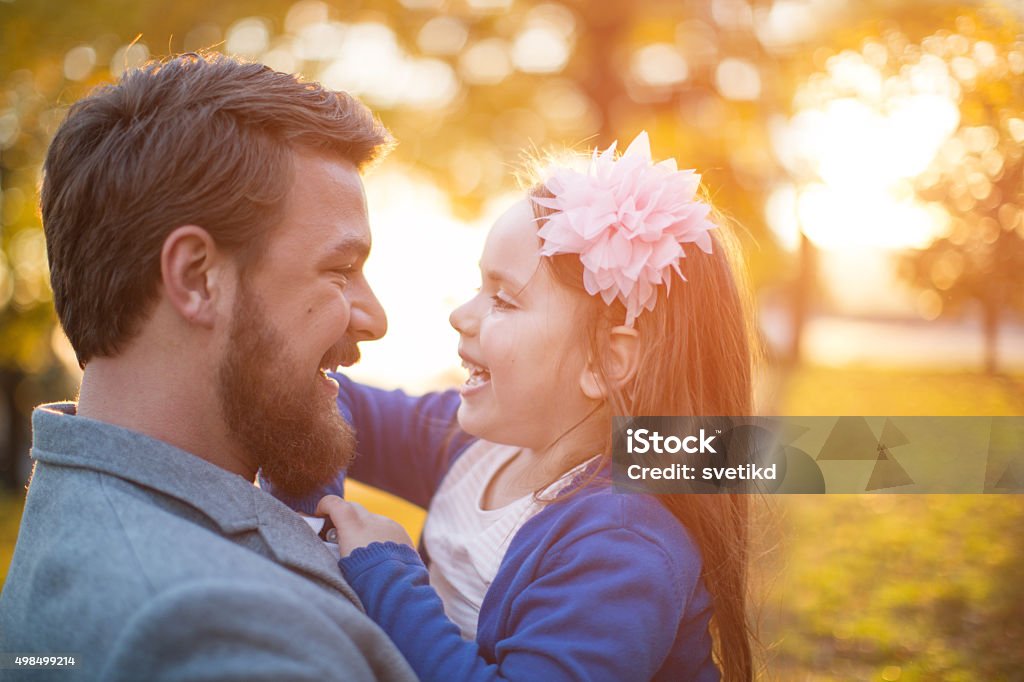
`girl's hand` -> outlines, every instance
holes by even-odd
[[[413,543],[408,534],[400,524],[386,517],[369,512],[360,504],[346,501],[336,495],[327,495],[319,501],[316,512],[317,516],[329,516],[336,529],[340,556],[344,559],[357,548],[366,546],[373,542],[394,542],[412,547]]]

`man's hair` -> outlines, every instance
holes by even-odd
[[[94,357],[116,355],[139,330],[157,299],[162,244],[178,226],[194,224],[207,230],[218,245],[235,255],[244,267],[255,262],[271,228],[280,221],[293,180],[293,152],[300,149],[351,162],[359,169],[386,153],[393,143],[390,134],[363,104],[344,92],[335,92],[255,63],[244,63],[220,54],[183,54],[127,72],[116,84],[103,86],[72,106],[50,145],[44,165],[41,205],[56,312],[82,366]]]

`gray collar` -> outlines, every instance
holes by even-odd
[[[312,531],[292,510],[242,477],[162,441],[118,426],[76,415],[76,403],[67,402],[42,405],[33,412],[33,459],[52,465],[92,470],[120,478],[175,499],[193,508],[210,519],[228,537],[254,531],[259,533],[275,560],[341,592],[361,608],[358,598],[341,576],[336,559]]]

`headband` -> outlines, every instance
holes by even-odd
[[[618,299],[624,304],[627,314],[625,325],[631,327],[641,311],[653,309],[657,298],[657,286],[663,284],[670,290],[672,269],[685,281],[678,261],[685,256],[682,243],[693,242],[705,253],[711,253],[712,241],[708,231],[716,227],[707,217],[712,207],[696,198],[700,177],[694,170],[678,170],[674,159],[653,163],[647,132],[641,132],[618,159],[615,155],[616,142],[602,152],[594,150],[586,172],[560,167],[551,172],[543,186],[554,196],[532,198],[535,203],[553,211],[538,232],[542,242],[540,255],[579,254],[584,269],[583,284],[589,295],[599,294],[608,306]]]

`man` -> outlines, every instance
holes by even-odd
[[[390,147],[390,136],[365,107],[352,98],[254,64],[194,53],[144,67],[75,104],[55,136],[44,166],[42,207],[56,311],[84,369],[79,401],[38,407],[33,418],[35,467],[13,560],[0,602],[0,648],[19,677],[11,653],[74,657],[75,667],[48,669],[53,679],[154,680],[402,680],[413,675],[397,650],[367,617],[337,568],[336,558],[299,517],[252,483],[258,470],[285,494],[307,495],[335,476],[353,454],[354,438],[334,406],[337,386],[323,371],[358,359],[357,342],[383,336],[386,317],[362,274],[371,239],[359,169]]]

